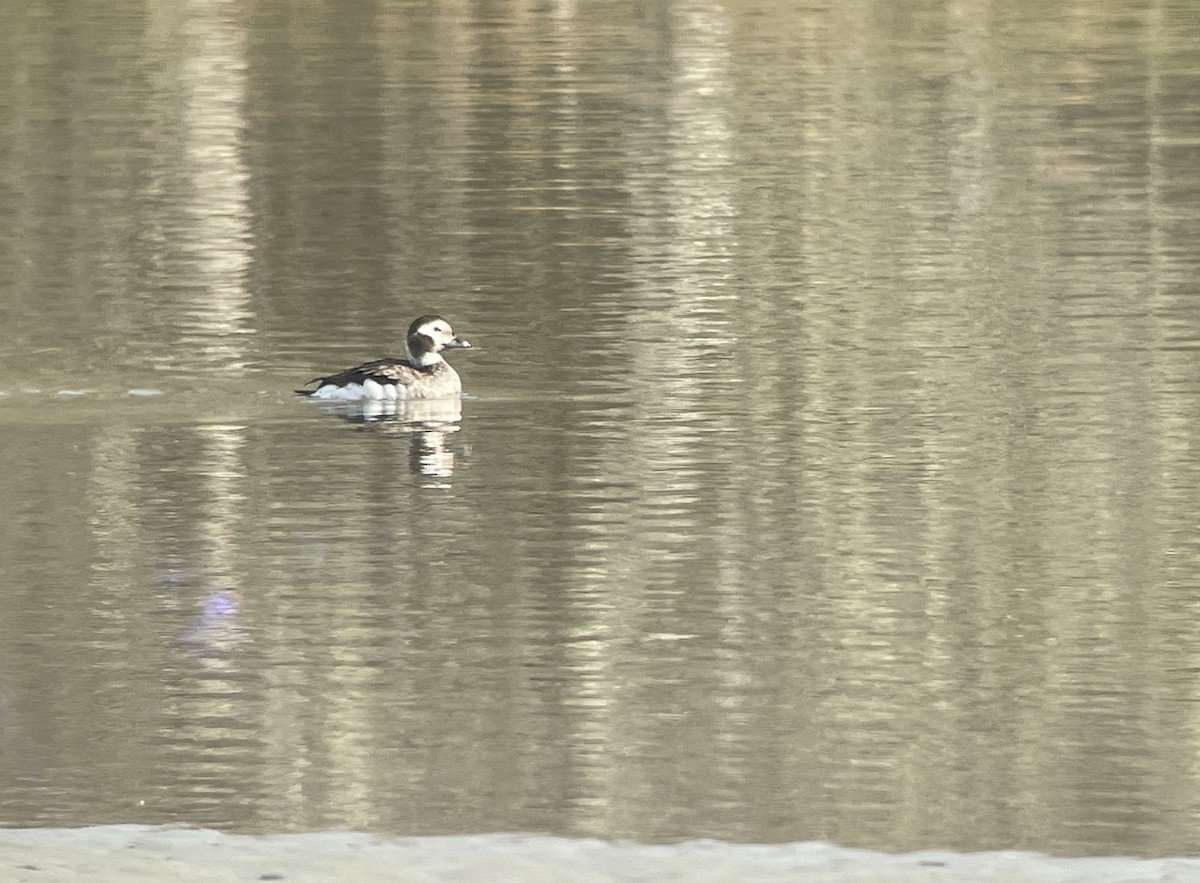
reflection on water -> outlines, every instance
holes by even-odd
[[[436,430],[455,433],[462,418],[462,402],[460,398],[397,400],[369,400],[347,401],[310,399],[304,401],[320,409],[322,413],[354,422],[375,423],[386,423],[401,432],[416,432]]]
[[[462,418],[462,401],[458,398],[440,399],[339,401],[312,399],[305,400],[326,415],[366,426],[376,432],[405,435],[409,437],[409,460],[414,474],[420,474],[432,479],[448,479],[454,474],[455,454],[446,445],[446,435],[457,432]]]
[[[241,594],[235,589],[222,589],[210,593],[203,601],[200,612],[184,629],[180,635],[181,642],[203,653],[208,658],[225,655],[248,636],[239,625],[238,608],[241,602]]]
[[[217,0],[179,9],[26,10],[0,32],[0,127],[1,315],[0,436],[9,464],[0,474],[0,824],[174,821],[250,832],[348,827],[408,834],[526,830],[643,839],[825,840],[884,849],[1022,847],[1063,852],[1184,853],[1198,849],[1195,681],[1200,466],[1192,440],[1200,405],[1194,194],[1200,189],[1193,74],[1197,22],[1165,7],[1069,5],[1034,20],[1016,6],[982,16],[921,2],[862,17],[844,7],[785,9],[769,2],[457,7],[242,6]],[[461,370],[467,399],[362,404],[298,401],[289,392],[309,364],[351,364],[364,351],[396,351],[412,314],[460,315],[488,341]]]

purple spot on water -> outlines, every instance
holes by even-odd
[[[223,590],[209,595],[205,601],[202,612],[203,619],[208,620],[228,615],[237,612],[237,596],[235,590]]]

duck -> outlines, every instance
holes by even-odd
[[[460,397],[462,387],[459,375],[442,356],[443,350],[472,347],[466,339],[456,335],[448,321],[437,315],[423,315],[413,321],[407,331],[404,357],[385,357],[356,366],[328,376],[312,378],[306,385],[317,384],[314,389],[298,389],[297,394],[315,399],[349,401],[388,401]]]

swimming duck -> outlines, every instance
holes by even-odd
[[[437,315],[424,315],[413,321],[408,330],[405,343],[406,357],[385,357],[324,377],[318,377],[308,382],[318,384],[314,390],[296,390],[299,394],[325,400],[396,400],[456,397],[461,394],[461,381],[458,374],[440,355],[446,349],[471,347],[469,341],[455,335],[449,322]]]

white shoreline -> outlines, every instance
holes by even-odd
[[[1010,883],[1131,883],[1137,881],[1200,883],[1200,858],[1055,858],[1019,851],[964,854],[933,850],[900,855],[839,848],[825,843],[743,845],[701,840],[666,846],[515,834],[432,837],[386,837],[347,832],[254,836],[184,828],[123,825],[68,829],[0,829],[0,880],[11,883],[198,881],[202,883],[272,880],[288,883],[408,881],[519,881],[523,883],[605,883],[612,881],[685,881],[689,883],[798,882],[809,883],[928,883]]]

